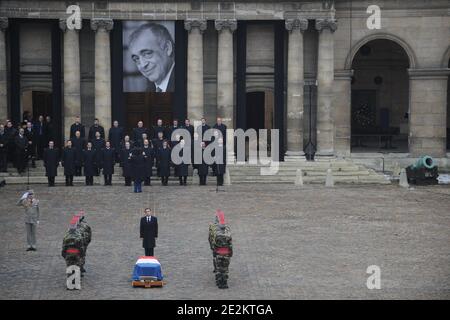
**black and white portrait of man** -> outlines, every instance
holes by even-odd
[[[124,76],[124,92],[174,92],[175,60],[174,21],[128,21],[123,24]]]

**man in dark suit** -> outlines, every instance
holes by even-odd
[[[26,158],[27,164],[28,166],[28,160],[31,159],[32,165],[33,169],[34,168],[36,167],[35,163],[36,153],[36,141],[35,130],[33,127],[32,122],[27,122],[25,130],[25,135],[28,140],[28,145]]]
[[[72,147],[72,143],[70,139],[66,143],[66,147],[64,148],[61,160],[61,163],[64,168],[65,181],[65,185],[68,186],[73,186],[73,177],[75,173],[76,158],[77,154],[77,150],[76,149]]]
[[[145,250],[145,256],[153,256],[154,254],[155,240],[158,236],[158,224],[156,216],[152,216],[152,212],[150,208],[145,208],[145,216],[141,218],[140,223],[140,238],[143,239],[143,247]]]
[[[38,121],[34,124],[34,128],[36,133],[37,155],[38,160],[43,158],[43,151],[46,145],[46,126],[44,120],[44,118],[41,114],[38,118]]]
[[[121,142],[124,137],[124,131],[122,127],[119,127],[119,124],[117,120],[113,121],[113,125],[110,129],[108,135],[108,139],[111,143],[111,147],[114,149],[115,155],[115,163],[119,162],[119,157],[121,146]]]
[[[15,141],[16,161],[16,167],[18,171],[19,174],[24,172],[27,164],[26,157],[28,145],[28,140],[24,134],[24,130],[25,129],[21,128],[19,130],[19,134],[15,137]]]
[[[150,138],[154,139],[158,137],[159,132],[162,132],[163,134],[163,138],[166,139],[167,139],[167,129],[164,125],[163,127],[163,120],[161,119],[157,119],[157,125],[152,127],[152,137]]]
[[[70,139],[71,139],[75,137],[76,131],[80,131],[81,138],[85,139],[85,129],[84,125],[81,124],[80,117],[78,116],[76,116],[75,121],[76,122],[72,124],[70,130]]]
[[[130,35],[129,50],[131,54],[131,58],[135,63],[137,68],[141,73],[149,82],[147,90],[154,92],[173,92],[175,84],[174,80],[175,70],[175,43],[170,33],[165,26],[157,23],[150,22],[140,26]]]
[[[138,121],[138,125],[137,127],[133,129],[133,140],[134,144],[139,145],[143,145],[143,139],[142,134],[145,133],[146,133],[148,137],[149,133],[148,129],[143,126],[143,121]]]
[[[103,127],[99,124],[99,120],[96,118],[94,121],[94,125],[90,127],[88,137],[88,141],[91,141],[92,143],[96,136],[96,133],[99,132],[102,139],[105,139],[105,132]]]
[[[115,156],[115,150],[111,148],[111,144],[110,141],[106,141],[105,147],[101,152],[101,166],[103,170],[104,180],[104,185],[107,186],[111,186],[112,184],[112,175],[114,174]]]
[[[49,141],[49,146],[48,148],[44,150],[43,161],[44,159],[44,164],[46,171],[46,175],[48,179],[48,186],[52,188],[55,184],[55,178],[57,175],[57,169],[59,165],[59,154],[58,150],[54,147],[54,143],[53,141]]]
[[[212,127],[215,129],[219,130],[221,132],[223,140],[223,145],[226,146],[226,133],[227,127],[226,125],[222,123],[222,119],[219,117],[218,116],[216,124]]]

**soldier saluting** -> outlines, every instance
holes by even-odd
[[[24,193],[17,203],[18,206],[22,206],[25,211],[25,222],[27,235],[27,239],[28,247],[26,251],[36,251],[36,225],[39,225],[39,220],[40,216],[39,209],[39,200],[34,198],[34,194],[33,190],[29,190],[28,192]]]

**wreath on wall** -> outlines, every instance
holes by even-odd
[[[357,126],[362,128],[366,128],[374,126],[374,117],[375,119],[374,114],[371,109],[368,105],[361,105],[354,113],[354,121]]]

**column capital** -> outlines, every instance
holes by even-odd
[[[235,19],[219,19],[215,20],[215,29],[219,31],[225,30],[227,29],[231,31],[229,32],[234,32],[237,28],[237,20]]]
[[[308,27],[308,20],[306,19],[294,18],[296,19],[286,19],[285,22],[285,29],[291,32],[297,30],[301,30],[299,31],[304,32]]]
[[[337,29],[337,20],[333,19],[317,19],[315,23],[315,28],[320,32],[324,30],[325,29],[329,29],[331,32],[335,32]]]
[[[201,33],[202,33],[207,29],[207,25],[206,20],[202,19],[188,19],[184,21],[184,28],[189,32],[191,32],[193,29],[198,28],[200,32]]]
[[[112,19],[104,18],[93,18],[95,19],[91,19],[91,24],[90,22],[91,28],[92,30],[96,32],[102,29],[105,31],[109,32],[110,31],[113,29],[113,24],[114,24]]]
[[[8,28],[8,18],[6,17],[0,17],[0,30],[4,31],[4,30]]]
[[[73,31],[77,31],[78,33],[79,29],[73,28],[74,29],[69,29],[67,26],[67,19],[63,18],[62,18],[60,19],[59,20],[59,26],[62,31],[65,32],[68,30]]]

